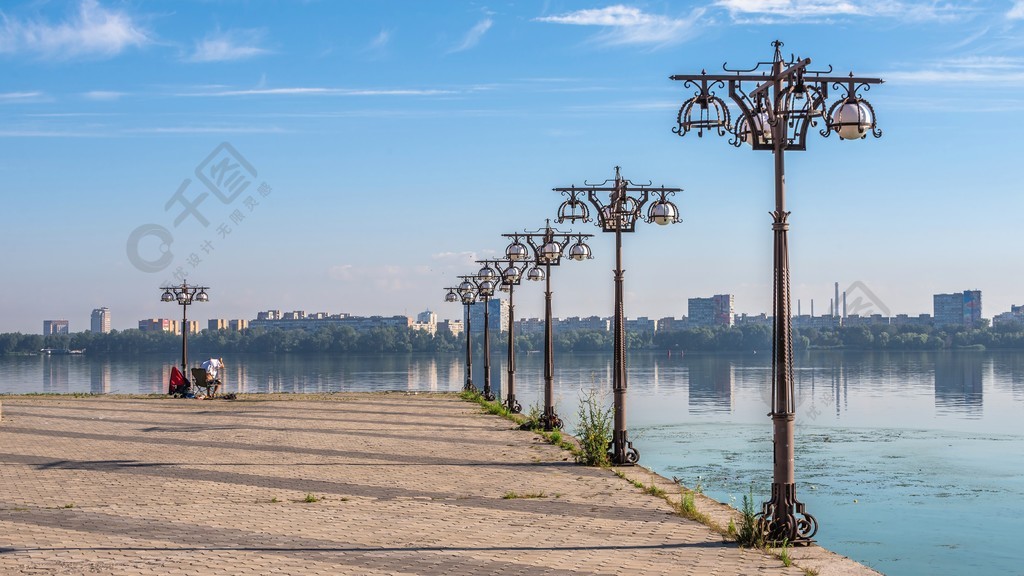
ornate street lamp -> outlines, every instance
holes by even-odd
[[[609,456],[612,463],[620,466],[637,464],[640,454],[629,441],[626,426],[626,398],[627,382],[626,363],[625,318],[623,300],[622,233],[634,232],[638,219],[663,225],[680,222],[678,207],[667,198],[683,190],[679,188],[654,187],[649,184],[636,184],[620,176],[620,168],[615,166],[615,179],[596,184],[585,183],[585,187],[554,188],[568,198],[559,207],[558,222],[581,220],[586,223],[592,220],[586,201],[593,205],[597,213],[597,223],[602,231],[615,234],[614,307],[613,348],[613,415],[614,427]],[[653,193],[655,198],[644,216],[643,209]],[[599,195],[602,191],[609,194],[608,202],[604,204]]]
[[[590,248],[584,240],[593,235],[559,231],[551,228],[549,219],[545,228],[537,231],[508,234],[502,235],[513,240],[506,249],[506,255],[510,261],[527,263],[531,247],[533,254],[533,267],[526,273],[529,280],[546,282],[545,296],[544,411],[540,422],[547,432],[562,427],[563,423],[554,410],[553,377],[552,302],[551,281],[551,267],[560,265],[563,255],[578,261],[592,258]],[[575,240],[573,244],[566,254],[566,247]]]
[[[491,388],[490,347],[489,302],[494,293],[500,279],[498,273],[487,264],[474,276],[461,276],[465,281],[474,283],[477,297],[483,301],[484,309],[484,386],[482,394],[485,400],[492,401],[496,398]]]
[[[446,302],[461,302],[464,306],[466,322],[465,326],[466,348],[466,381],[463,390],[469,392],[476,392],[477,390],[472,381],[472,352],[471,329],[471,316],[469,307],[475,303],[477,296],[475,284],[467,280],[463,280],[458,287],[449,287],[445,298]]]
[[[759,63],[750,69],[736,70],[723,66],[725,74],[674,75],[669,79],[683,82],[683,86],[698,90],[680,109],[673,132],[681,136],[695,130],[700,137],[705,132],[731,136],[731,143],[738,147],[745,143],[754,149],[772,151],[775,163],[775,209],[773,216],[774,246],[772,392],[771,417],[773,421],[774,449],[774,468],[771,500],[763,504],[759,524],[770,540],[802,544],[811,542],[818,526],[815,518],[807,513],[795,493],[794,437],[795,393],[793,374],[790,281],[787,234],[789,213],[785,209],[784,153],[789,150],[805,150],[809,129],[822,122],[824,126],[819,132],[825,138],[835,131],[842,140],[863,139],[870,133],[877,138],[883,133],[876,127],[874,108],[860,95],[873,85],[883,83],[882,79],[833,75],[831,66],[826,70],[816,71],[808,69],[811,59],[783,58],[781,42],[775,40],[773,61]],[[726,87],[739,112],[734,123],[727,105],[714,91]],[[827,104],[830,90],[840,93],[831,105]]]
[[[208,302],[209,298],[207,293],[208,287],[202,286],[190,286],[185,281],[179,286],[159,287],[164,291],[161,297],[162,302],[176,302],[182,306],[182,376],[189,380],[191,376],[188,371],[187,350],[188,325],[187,318],[187,308],[194,302]]]
[[[507,352],[507,387],[506,397],[503,404],[510,413],[520,413],[522,408],[515,396],[515,322],[514,287],[520,285],[523,276],[522,269],[517,266],[515,261],[508,259],[491,259],[479,261],[494,266],[500,277],[499,290],[509,293],[509,309]]]

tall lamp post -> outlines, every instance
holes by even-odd
[[[477,390],[472,381],[472,360],[471,323],[471,319],[469,307],[476,302],[476,293],[474,288],[471,283],[466,287],[467,282],[463,281],[457,288],[446,288],[448,291],[445,298],[446,302],[460,302],[464,305],[466,322],[465,328],[466,344],[466,381],[462,390],[469,392],[476,392]]]
[[[500,277],[499,290],[509,293],[509,317],[508,324],[506,397],[503,404],[510,413],[520,413],[522,408],[515,396],[515,319],[514,292],[515,286],[520,285],[522,278],[522,270],[516,266],[516,262],[509,259],[492,259],[479,261],[488,265],[493,264]]]
[[[492,402],[495,398],[491,385],[490,348],[490,338],[489,305],[490,299],[494,294],[498,279],[498,273],[487,264],[474,276],[463,276],[465,282],[470,282],[474,285],[478,298],[482,300],[484,305],[484,386],[482,394],[485,400]]]
[[[775,174],[775,209],[772,213],[774,238],[772,390],[771,417],[773,423],[774,463],[771,499],[762,506],[760,526],[770,540],[802,544],[810,543],[818,528],[816,520],[796,497],[794,451],[795,392],[793,372],[790,280],[787,237],[789,212],[785,209],[784,152],[805,150],[808,131],[820,121],[825,125],[819,132],[825,138],[835,131],[842,140],[863,139],[870,133],[877,138],[883,133],[876,127],[874,108],[861,95],[883,79],[832,75],[832,68],[818,71],[808,69],[811,59],[782,58],[782,42],[775,41],[773,61],[759,63],[752,68],[735,70],[723,65],[724,74],[673,75],[669,79],[683,82],[684,88],[696,88],[694,96],[684,102],[679,111],[673,132],[682,137],[694,129],[700,137],[705,132],[731,136],[731,143],[738,147],[744,143],[773,153]],[[725,87],[739,111],[733,124],[729,107],[714,91]],[[830,89],[840,94],[830,106],[826,104]]]
[[[614,426],[609,456],[612,463],[621,466],[635,465],[639,459],[639,453],[629,441],[626,425],[626,397],[627,383],[625,329],[625,318],[623,301],[622,234],[634,232],[637,221],[641,219],[663,225],[680,222],[677,207],[668,198],[683,189],[678,188],[654,187],[649,184],[637,184],[621,177],[620,168],[615,166],[615,178],[596,184],[585,183],[585,187],[554,188],[568,198],[559,207],[558,222],[581,220],[585,222],[592,221],[586,200],[596,209],[598,224],[602,231],[615,234],[614,305],[613,350],[613,419]],[[653,194],[656,198],[644,217],[643,208]],[[603,203],[598,193],[608,193],[608,203]]]
[[[209,298],[207,293],[208,287],[202,286],[190,286],[184,281],[180,286],[175,286],[161,287],[160,289],[164,291],[161,297],[161,301],[166,302],[176,302],[182,306],[182,375],[187,379],[191,377],[188,372],[187,349],[187,338],[188,334],[187,311],[188,306],[195,302],[208,302]]]
[[[592,258],[590,247],[585,243],[585,238],[591,238],[591,234],[564,232],[552,229],[549,220],[545,228],[537,231],[502,235],[513,240],[506,249],[507,259],[518,262],[528,260],[530,251],[526,244],[532,249],[534,266],[526,273],[529,280],[546,282],[545,295],[544,395],[544,411],[540,422],[547,432],[562,427],[563,423],[554,410],[553,377],[552,301],[551,280],[551,268],[560,264],[570,242],[576,240],[568,250],[568,258],[579,261]]]

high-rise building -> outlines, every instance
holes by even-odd
[[[208,330],[213,331],[225,330],[228,329],[228,320],[224,319],[208,319]]]
[[[95,333],[109,333],[111,329],[111,321],[110,310],[106,307],[101,307],[103,308],[94,309],[91,314],[91,331]]]
[[[709,298],[688,298],[688,317],[689,325],[695,327],[732,326],[734,321],[734,296],[730,294],[713,295]]]
[[[508,301],[503,299],[496,298],[492,298],[488,300],[489,310],[489,326],[492,334],[507,331],[509,316]],[[484,326],[484,308],[482,300],[468,307],[471,315],[471,327],[473,335],[482,334]],[[464,311],[463,319],[465,323],[466,315]]]
[[[969,290],[961,293],[943,294],[933,294],[934,324],[937,328],[951,327],[974,328],[981,326],[981,315],[982,309],[981,290]]]
[[[43,335],[69,334],[69,324],[67,320],[43,320]]]
[[[233,331],[239,331],[246,330],[249,325],[249,321],[244,319],[233,319],[228,321],[228,328]]]
[[[177,332],[177,323],[175,320],[165,319],[147,319],[138,321],[138,329],[141,331],[148,331]]]

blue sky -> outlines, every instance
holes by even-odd
[[[863,282],[891,312],[930,313],[932,293],[982,289],[986,318],[1021,303],[1019,137],[1024,127],[1024,2],[810,0],[710,0],[703,2],[258,2],[228,1],[162,2],[87,0],[78,2],[5,2],[0,12],[0,179],[5,205],[0,331],[40,332],[42,319],[69,319],[73,331],[87,329],[91,308],[111,307],[115,328],[133,328],[140,318],[177,316],[181,308],[159,302],[159,288],[181,266],[190,281],[211,286],[210,303],[193,306],[191,318],[250,318],[263,309],[411,315],[429,308],[448,318],[461,316],[460,306],[443,303],[444,287],[478,268],[472,261],[504,252],[502,233],[541,228],[561,201],[550,188],[609,178],[618,164],[627,178],[686,189],[677,199],[684,222],[667,228],[644,224],[625,241],[627,316],[683,316],[687,298],[733,292],[738,312],[761,313],[770,307],[772,155],[730,146],[725,138],[679,138],[671,132],[679,106],[690,94],[667,76],[770,60],[772,39],[818,66],[884,77],[887,83],[868,92],[885,136],[852,142],[814,136],[806,151],[787,154],[794,297],[824,313],[833,287]],[[565,265],[553,275],[555,315],[611,315],[612,239],[588,224],[595,259]],[[127,255],[132,232],[157,225],[171,234],[172,263],[158,272],[144,272]],[[518,315],[539,316],[543,301],[539,285],[517,291]],[[159,242],[147,235],[137,245],[140,258],[155,260]],[[176,196],[196,205],[188,214]],[[196,171],[222,180],[202,182]]]

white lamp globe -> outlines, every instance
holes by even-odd
[[[677,213],[677,209],[673,203],[664,200],[653,204],[649,210],[649,220],[659,225],[666,225],[676,221]]]
[[[591,252],[589,246],[581,242],[577,242],[572,246],[570,248],[568,256],[571,259],[577,261],[581,261],[591,257]]]
[[[857,101],[847,101],[833,111],[832,123],[834,128],[841,138],[845,140],[860,139],[865,137],[872,124],[872,116],[869,108]]]

